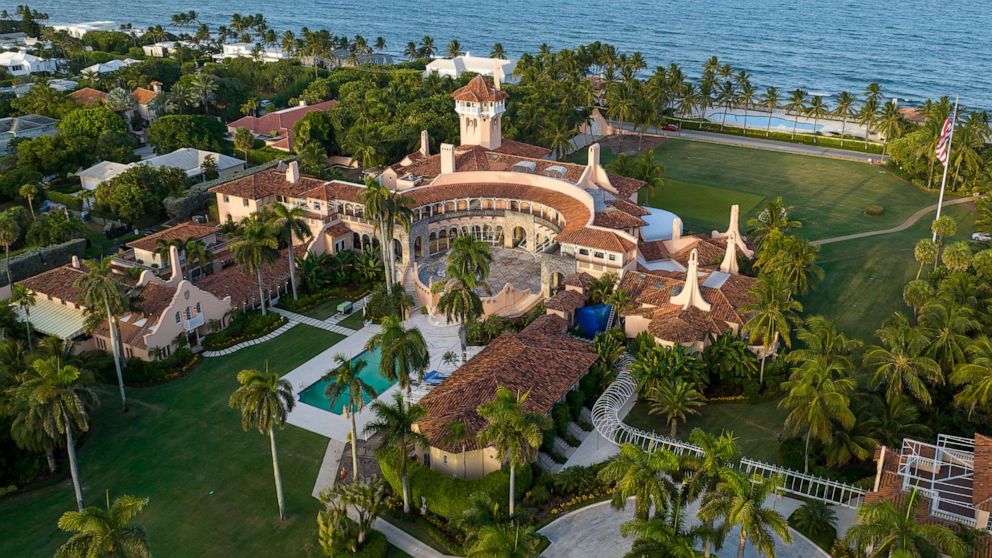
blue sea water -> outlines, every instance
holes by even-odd
[[[887,98],[895,97],[911,104],[930,97],[960,93],[963,105],[992,108],[992,3],[988,0],[905,0],[695,0],[612,0],[607,2],[568,0],[504,0],[496,2],[475,2],[464,0],[297,0],[185,1],[167,2],[147,0],[31,0],[30,7],[49,13],[53,24],[105,19],[139,25],[168,24],[171,13],[193,9],[211,26],[228,23],[231,12],[263,13],[273,29],[326,28],[337,34],[385,37],[389,52],[401,53],[406,42],[430,34],[442,50],[451,38],[458,38],[465,50],[486,55],[494,42],[501,42],[511,55],[534,50],[543,42],[560,49],[598,40],[614,44],[623,51],[641,51],[651,67],[678,62],[694,75],[709,56],[748,70],[759,87],[770,85],[789,90],[799,87],[829,97],[844,89],[860,94],[868,82],[879,81]],[[13,1],[4,7],[13,12]]]

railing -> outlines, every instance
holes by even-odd
[[[663,447],[678,455],[690,454],[701,455],[703,450],[695,445],[627,425],[622,419],[636,401],[637,386],[629,374],[629,365],[633,360],[628,354],[617,365],[619,372],[615,381],[607,388],[594,405],[592,413],[593,425],[601,436],[617,445],[630,443],[649,449]],[[741,471],[766,477],[777,476],[782,480],[781,491],[845,507],[856,508],[863,504],[866,491],[857,487],[836,481],[802,473],[743,457],[735,467]]]

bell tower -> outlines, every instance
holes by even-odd
[[[465,86],[451,94],[456,104],[455,109],[459,116],[461,145],[480,146],[489,149],[498,149],[501,145],[501,130],[502,116],[505,111],[505,104],[508,94],[500,90],[499,77],[492,86],[481,75],[475,77]]]

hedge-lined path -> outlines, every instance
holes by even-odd
[[[233,345],[224,349],[213,351],[204,351],[201,355],[208,358],[228,355],[239,350],[270,340],[284,333],[295,326],[300,322],[289,317],[286,323],[280,327],[266,335],[257,338]]]
[[[919,210],[912,215],[905,221],[895,227],[887,229],[857,233],[835,237],[811,241],[810,244],[815,245],[822,245],[868,237],[895,233],[903,231],[914,225],[920,219],[936,210],[938,204],[934,204]],[[972,196],[944,201],[943,206],[945,207],[973,202],[977,199]]]

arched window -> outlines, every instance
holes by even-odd
[[[181,316],[180,312],[177,311],[175,314],[175,320],[177,324],[180,323],[181,323]]]
[[[201,312],[201,306],[200,302],[197,302],[195,306],[197,314],[200,314]]]

